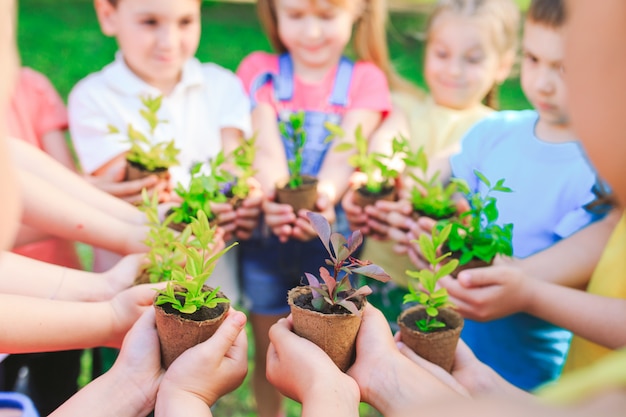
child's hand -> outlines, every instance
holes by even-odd
[[[391,227],[388,232],[391,239],[396,242],[394,246],[394,252],[398,254],[408,254],[411,261],[418,269],[422,269],[429,268],[429,264],[424,258],[418,243],[414,242],[422,234],[430,234],[432,229],[437,222],[427,217],[420,217],[416,223],[412,218],[397,212],[391,212],[387,219]]]
[[[243,240],[249,239],[251,237],[253,230],[258,226],[263,200],[263,194],[259,185],[255,180],[251,185],[250,192],[247,198],[243,200],[241,206],[237,209],[236,230],[235,234],[238,239]]]
[[[124,290],[118,294],[107,303],[109,309],[111,320],[111,328],[109,340],[106,345],[113,347],[119,347],[123,339],[127,332],[146,309],[151,308],[156,293],[154,288],[163,288],[166,283],[159,283],[157,284],[146,284],[137,286]]]
[[[175,403],[184,404],[188,401],[200,400],[208,407],[212,406],[220,397],[238,387],[243,381],[247,373],[248,364],[247,359],[247,338],[244,330],[246,315],[231,308],[225,320],[214,335],[206,341],[189,349],[182,354],[173,362],[165,373],[159,389],[156,406],[157,415],[171,415],[180,414],[181,410],[176,413],[173,412]],[[172,413],[164,412],[169,409]]]
[[[236,213],[231,204],[229,203],[216,203],[212,202],[210,205],[211,211],[215,214],[217,223],[224,233],[224,240],[230,240],[235,232],[236,226]]]
[[[290,205],[273,202],[273,195],[269,198],[264,200],[262,206],[265,216],[265,221],[275,235],[278,236],[279,240],[284,243],[292,236],[293,224],[296,220],[296,215]]]
[[[412,212],[412,207],[409,201],[403,200],[395,201],[397,202],[380,200],[373,206],[368,206],[364,208],[368,218],[368,228],[372,237],[376,239],[383,240],[389,239],[389,234],[391,226],[389,219],[393,212],[394,215],[391,220],[404,217],[408,218]],[[404,220],[402,224],[407,223]]]
[[[302,241],[309,241],[318,237],[307,216],[308,211],[303,209],[299,213],[293,228],[292,235],[295,239]],[[329,197],[324,193],[320,191],[316,204],[317,211],[325,217],[330,224],[334,223],[336,216],[334,208]]]
[[[269,335],[270,343],[267,353],[267,359],[266,374],[269,382],[275,386],[282,394],[300,403],[315,402],[320,402],[320,398],[331,398],[324,394],[340,393],[345,406],[357,406],[359,401],[359,388],[354,380],[339,370],[326,353],[313,343],[299,336],[292,332],[292,320],[291,316],[280,320],[270,328]]]
[[[120,292],[132,286],[136,277],[139,275],[142,265],[145,260],[145,254],[135,254],[125,256],[107,271],[97,275],[102,283],[102,289],[92,301],[108,300],[112,298]]]
[[[363,235],[368,235],[370,231],[368,224],[368,217],[366,212],[359,206],[354,203],[354,195],[355,191],[353,188],[349,188],[344,195],[341,201],[342,207],[346,214],[346,217],[349,223],[349,226],[352,231],[360,230]]]
[[[388,322],[380,311],[369,304],[364,308],[362,324],[357,337],[356,360],[353,366],[348,370],[348,374],[356,381],[360,388],[361,400],[373,406],[384,415],[413,415],[416,408],[429,402],[437,401],[437,398],[449,398],[457,393],[428,372],[405,357],[399,352],[390,330]]]
[[[480,321],[488,321],[504,317],[514,313],[526,311],[533,293],[533,286],[538,283],[535,279],[526,276],[520,268],[508,265],[496,265],[488,267],[476,268],[463,271],[459,274],[456,280],[450,277],[445,277],[439,281],[440,285],[448,290],[450,301],[456,305],[459,313],[470,319]]]

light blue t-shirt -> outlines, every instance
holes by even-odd
[[[579,230],[596,219],[582,207],[595,198],[592,189],[597,177],[578,142],[547,143],[534,136],[538,114],[533,110],[497,112],[477,123],[462,140],[460,153],[451,158],[453,176],[467,180],[471,190],[485,193],[487,189],[475,176],[474,169],[480,171],[493,183],[502,178],[513,193],[493,192],[499,212],[498,224],[513,223],[513,252],[515,257],[524,258],[544,249]],[[511,383],[523,389],[529,390],[558,377],[566,355],[571,336],[570,332],[527,314],[515,314],[504,318],[483,323],[467,320],[461,336],[481,361],[485,362]]]

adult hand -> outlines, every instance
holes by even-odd
[[[220,397],[237,388],[243,381],[247,373],[248,366],[247,357],[247,338],[244,329],[246,318],[244,314],[231,308],[225,320],[214,335],[206,341],[199,344],[189,349],[182,354],[173,362],[165,373],[159,389],[155,411],[156,415],[174,415],[173,411],[179,406],[176,415],[195,415],[184,408],[188,401],[200,399],[207,408],[213,405]]]
[[[303,404],[303,410],[309,415],[358,415],[359,389],[355,381],[347,375],[340,371],[327,354],[316,345],[292,332],[292,320],[291,316],[280,320],[270,328],[269,335],[270,343],[267,354],[267,360],[266,373],[268,381],[273,385],[284,395]],[[316,413],[311,409],[315,407]]]

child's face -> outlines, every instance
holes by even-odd
[[[425,80],[435,102],[442,106],[457,109],[465,109],[479,104],[497,81],[502,81],[509,72],[496,48],[490,34],[479,19],[463,16],[459,16],[450,12],[443,12],[432,23],[426,48],[424,71]]]
[[[564,39],[562,31],[528,20],[525,24],[522,46],[523,58],[521,70],[521,83],[522,89],[528,99],[539,114],[540,121],[556,127],[569,127],[569,118],[567,108],[567,98],[566,89],[563,77]]]
[[[275,0],[279,37],[291,55],[297,70],[308,69],[319,69],[326,70],[337,63],[351,37],[352,26],[357,16],[359,0],[347,0],[344,7],[337,6],[326,0]]]
[[[107,0],[97,0],[97,8],[103,32],[108,35],[115,36],[126,63],[134,73],[149,84],[168,94],[179,80],[184,63],[196,53],[200,37],[200,0],[119,0],[117,7],[111,6]]]

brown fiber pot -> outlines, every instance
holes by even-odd
[[[457,278],[458,274],[462,271],[469,269],[484,267],[492,265],[493,261],[489,262],[486,262],[482,260],[478,259],[472,259],[466,264],[456,266],[458,267],[450,274],[453,278]]]
[[[315,211],[318,194],[317,192],[318,179],[310,176],[303,176],[303,182],[300,187],[293,189],[288,187],[288,179],[280,182],[276,184],[276,201],[283,204],[289,204],[293,209],[295,213],[302,209],[306,209],[311,211]]]
[[[310,298],[312,290],[306,286],[299,286],[290,290],[288,294],[288,300],[293,319],[293,329],[296,334],[311,341],[324,350],[337,366],[344,372],[351,366],[355,359],[356,345],[356,339],[361,323],[361,317],[351,314],[326,314],[300,307],[295,301],[301,297]],[[365,306],[366,302],[363,297],[361,311]]]
[[[153,171],[146,170],[142,165],[127,160],[126,168],[125,181],[131,181],[145,178],[151,175],[156,175],[160,179],[165,180],[169,180],[169,172],[167,168],[158,168]]]
[[[426,314],[424,306],[419,305],[408,309],[399,316],[397,321],[400,328],[402,341],[421,357],[429,361],[438,365],[450,373],[453,365],[456,347],[464,324],[463,317],[457,312],[448,308],[441,309],[439,313],[439,320],[444,322],[446,326],[444,330],[440,330],[428,333],[422,333],[416,327],[415,322],[420,319],[425,318]]]
[[[168,312],[163,308],[167,305],[154,306],[156,313],[156,324],[161,350],[161,355],[163,366],[167,369],[175,359],[186,350],[200,343],[205,341],[215,333],[224,320],[229,309],[231,303],[220,303],[215,308],[217,316],[208,320],[198,321],[188,318],[190,315],[173,312]],[[212,288],[205,285],[203,289],[207,291],[212,291]],[[222,292],[218,292],[217,297],[226,298]],[[206,306],[202,308],[209,310]]]
[[[364,187],[360,187],[355,190],[354,197],[354,204],[355,204],[363,208],[369,205],[374,205],[378,200],[391,201],[396,201],[398,197],[397,191],[396,187],[392,186],[384,187],[380,193],[373,194],[367,191]]]

